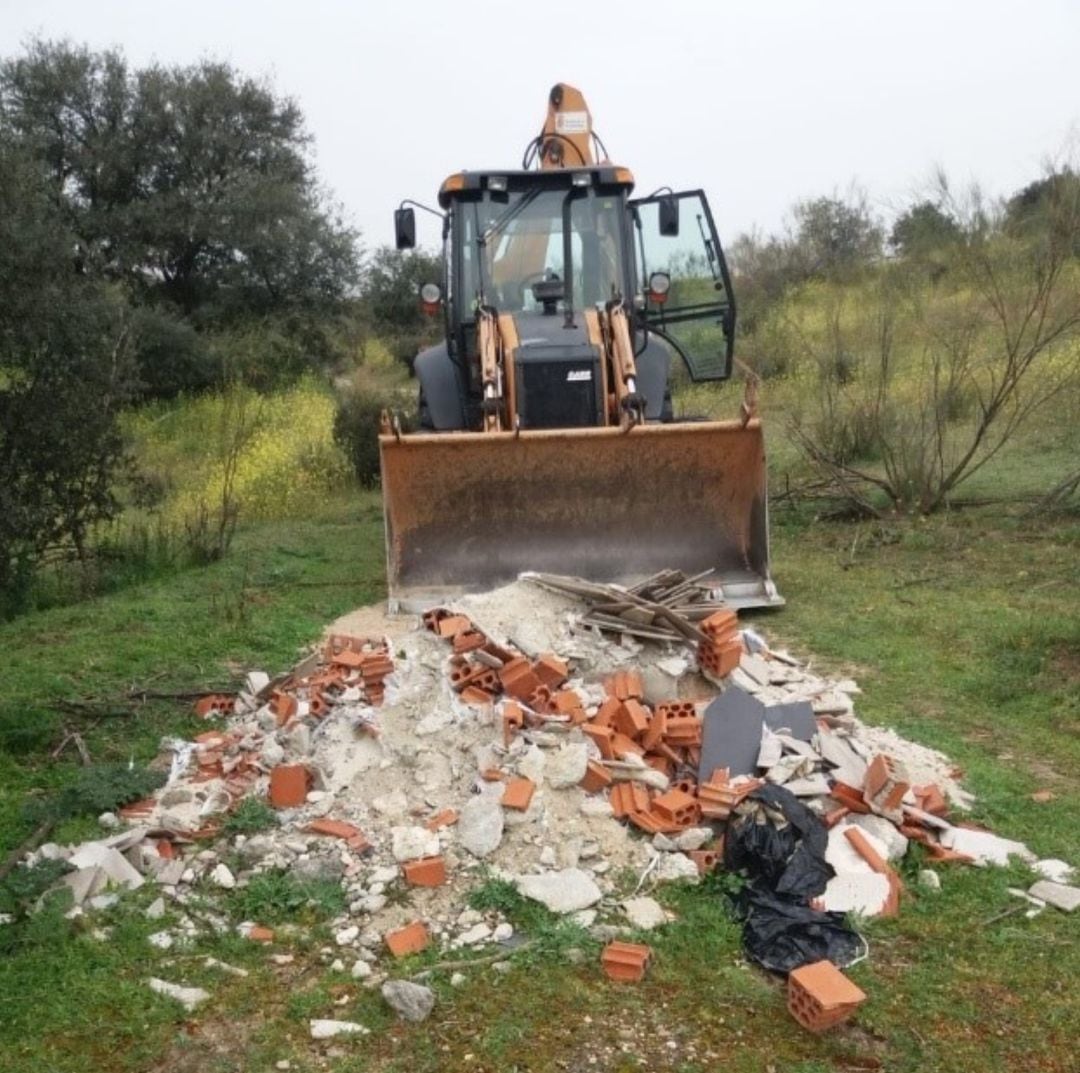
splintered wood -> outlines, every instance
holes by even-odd
[[[630,635],[651,640],[705,642],[709,640],[696,624],[728,605],[705,580],[712,570],[690,577],[677,570],[664,570],[630,587],[593,583],[577,577],[532,572],[521,574],[522,579],[548,589],[582,598],[589,606],[589,610],[580,622],[607,632]]]

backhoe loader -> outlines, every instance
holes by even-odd
[[[385,413],[379,438],[391,608],[418,609],[463,591],[492,589],[529,570],[578,575],[594,581],[629,582],[667,567],[695,574],[708,571],[732,607],[775,606],[783,603],[770,577],[764,440],[752,402],[745,402],[738,420],[678,420],[671,409],[677,361],[693,382],[726,380],[732,371],[736,308],[729,273],[705,193],[700,189],[634,198],[632,172],[608,161],[581,92],[561,82],[550,91],[545,126],[527,147],[520,170],[461,171],[446,178],[438,194],[439,211],[407,199],[394,214],[397,248],[416,246],[416,207],[442,216],[444,279],[423,285],[419,298],[426,311],[444,318],[445,340],[417,355],[414,368],[419,382],[418,431],[403,431],[401,419]]]

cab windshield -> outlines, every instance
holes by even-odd
[[[515,191],[495,199],[485,192],[479,199],[459,202],[462,260],[462,313],[469,317],[482,293],[486,302],[504,313],[540,312],[565,309],[565,280],[564,207],[569,205],[572,302],[575,310],[603,303],[620,294],[623,288],[619,251],[620,197],[586,188]]]

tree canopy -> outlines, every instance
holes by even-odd
[[[127,301],[145,311],[136,343],[149,387],[158,394],[203,385],[214,378],[214,360],[203,334],[267,319],[296,342],[301,363],[326,358],[325,317],[355,290],[360,275],[357,236],[320,189],[310,158],[310,142],[298,105],[226,64],[207,60],[188,66],[132,69],[119,51],[96,52],[68,43],[36,41],[23,54],[0,64],[0,142],[17,147],[38,162],[44,183],[74,237],[76,263],[81,274],[121,286]],[[164,375],[160,363],[162,338],[183,343],[175,376]]]

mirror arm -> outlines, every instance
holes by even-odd
[[[447,219],[447,215],[424,204],[410,199],[403,199],[399,206],[399,210],[407,206],[412,206],[420,209],[445,221]]]

